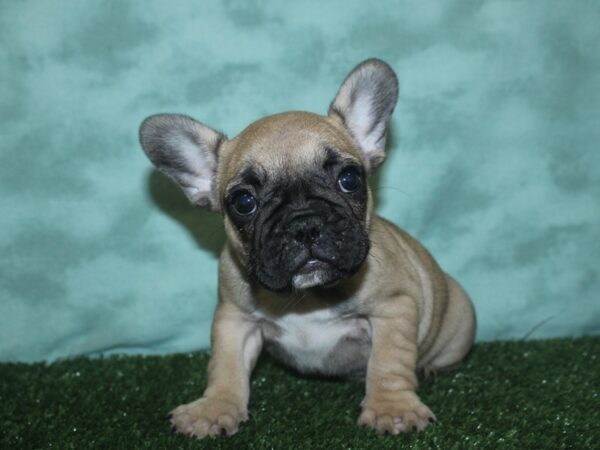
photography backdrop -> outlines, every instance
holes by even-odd
[[[416,236],[434,253],[443,268],[457,277],[473,298],[479,317],[478,339],[538,338],[600,333],[599,265],[600,259],[600,3],[593,1],[562,2],[458,1],[444,2],[402,1],[196,1],[50,2],[42,1],[0,2],[0,359],[30,361],[97,353],[163,353],[206,348],[216,295],[218,253],[224,237],[218,216],[190,207],[175,185],[154,171],[138,145],[137,130],[144,117],[161,111],[186,113],[232,136],[261,116],[292,109],[324,113],[346,74],[360,61],[371,56],[384,59],[397,71],[401,86],[400,101],[393,117],[388,159],[374,185],[378,212]]]

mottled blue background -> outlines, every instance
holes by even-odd
[[[534,338],[600,333],[600,49],[600,3],[595,1],[558,2],[492,1],[356,1],[90,2],[0,1],[0,360],[36,360],[103,352],[165,353],[207,347],[216,293],[216,258],[224,236],[218,217],[188,206],[182,193],[150,167],[137,142],[137,129],[144,116],[159,112],[185,112],[233,136],[262,115],[293,109],[324,112],[344,77],[355,64],[368,57],[380,57],[392,65],[401,80],[401,98],[393,118],[389,157],[376,183],[379,213],[408,230],[427,245],[445,269],[460,279],[474,299],[479,317],[478,339]]]

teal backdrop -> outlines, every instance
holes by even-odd
[[[217,257],[224,238],[219,218],[190,206],[174,184],[154,171],[138,145],[137,130],[144,117],[159,112],[185,112],[233,137],[258,117],[287,110],[324,112],[346,74],[360,61],[371,56],[384,59],[398,72],[402,93],[393,118],[388,160],[374,183],[378,212],[422,240],[445,268],[462,282],[474,300],[479,318],[478,339],[540,338],[600,333],[600,3],[596,1],[300,1],[141,1],[103,2],[0,1],[0,359],[30,361],[106,353],[163,353],[207,348],[217,283]]]

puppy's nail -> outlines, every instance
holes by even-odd
[[[412,427],[412,431],[417,431],[417,426],[413,425]]]
[[[435,423],[436,421],[433,417],[429,417],[428,419],[429,423]]]
[[[170,413],[166,415],[162,418],[164,419],[162,420],[169,421],[172,419],[172,414]]]

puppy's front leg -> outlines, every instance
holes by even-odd
[[[366,382],[366,394],[362,404],[362,412],[357,423],[373,427],[380,433],[397,434],[402,431],[421,430],[435,420],[432,412],[421,401],[415,392],[417,387],[416,369],[417,347],[418,305],[412,297],[403,296],[377,302],[370,316],[372,331],[372,349],[368,364]]]
[[[250,387],[249,381],[251,372],[262,347],[262,334],[256,323],[234,305],[221,302],[217,308],[212,326],[211,341],[212,353],[208,368],[208,380],[206,390],[200,399],[180,406],[171,412],[171,421],[176,431],[196,437],[214,436],[224,433],[231,435],[237,432],[239,423],[248,419],[247,407]]]

